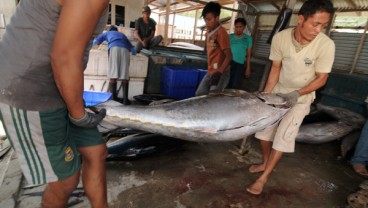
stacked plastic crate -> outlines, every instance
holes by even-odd
[[[189,98],[194,96],[201,77],[202,77],[203,72],[195,68],[186,67],[170,66],[163,66],[162,68],[161,83],[160,87],[161,87],[160,91],[164,94],[175,99],[184,99]]]

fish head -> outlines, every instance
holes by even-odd
[[[287,106],[287,100],[284,98],[274,93],[256,92],[255,91],[254,95],[261,100],[266,104],[275,106],[279,107],[283,107],[290,108],[290,106]]]

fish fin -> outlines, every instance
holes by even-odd
[[[236,127],[224,129],[218,130],[221,131],[225,131],[239,129],[245,127],[243,126],[239,126],[237,127]]]

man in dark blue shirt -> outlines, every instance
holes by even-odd
[[[131,51],[133,55],[137,54],[134,47],[129,40],[123,33],[119,32],[115,26],[111,26],[108,31],[98,36],[94,41],[94,45],[98,45],[105,41],[109,42],[108,43],[109,55],[109,66],[108,77],[110,78],[108,91],[112,93],[113,97],[113,100],[120,101],[117,96],[117,80],[121,81],[121,84],[123,88],[123,105],[128,105],[131,103],[128,99],[129,75],[130,56],[129,52]]]

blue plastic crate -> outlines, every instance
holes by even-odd
[[[197,69],[193,68],[186,67],[170,66],[163,66],[162,68],[161,85],[166,85],[172,87],[196,87],[198,84],[198,80],[199,72]]]
[[[166,95],[172,98],[180,100],[192,97],[195,95],[196,87],[174,87],[166,85],[161,85],[161,93]]]
[[[108,92],[102,92],[88,91],[84,91],[83,94],[83,98],[87,107],[90,106],[94,106],[98,104],[102,103],[108,100],[111,100],[112,96],[112,93]]]

